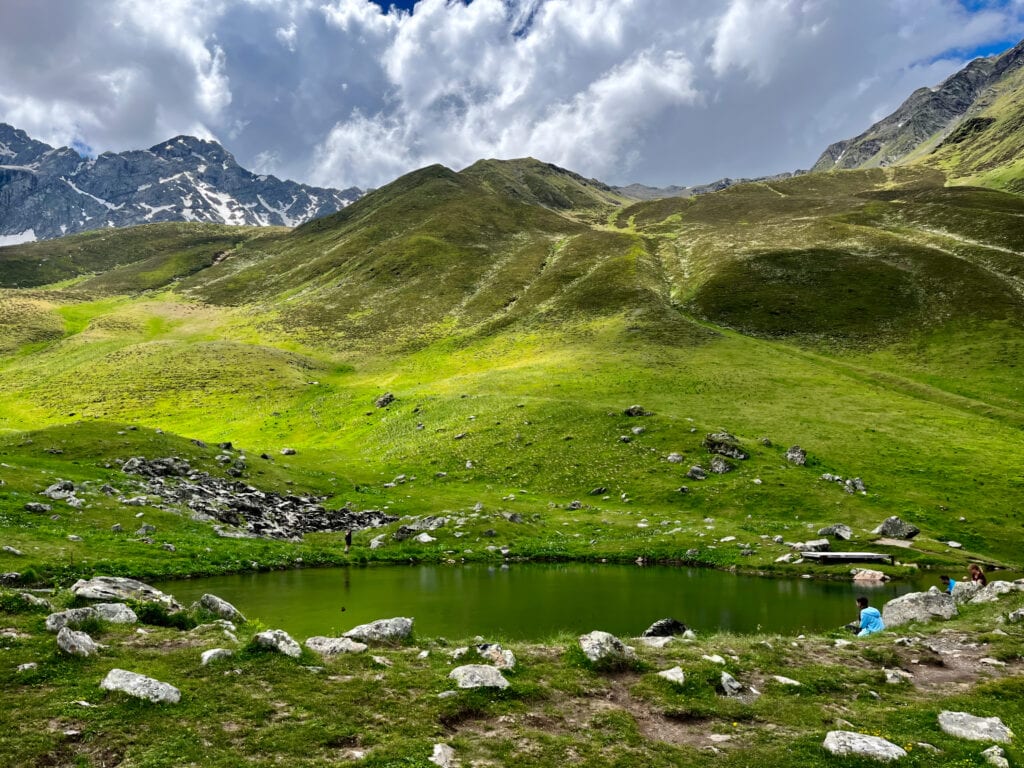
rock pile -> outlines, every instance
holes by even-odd
[[[739,443],[737,438],[731,434],[726,432],[719,433],[710,433],[706,435],[703,442],[703,446],[707,449],[709,453],[716,454],[739,460],[745,460],[749,458],[749,453],[742,448]]]
[[[194,519],[214,520],[244,531],[243,535],[277,539],[298,540],[307,532],[332,532],[379,527],[398,519],[377,510],[355,512],[347,508],[328,510],[321,505],[325,497],[285,495],[262,491],[241,481],[228,481],[194,469],[185,460],[175,457],[152,459],[134,457],[122,466],[123,472],[147,478],[148,493],[159,496],[166,503],[181,503],[192,510]],[[221,535],[239,535],[233,531]]]

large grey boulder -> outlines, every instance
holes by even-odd
[[[99,647],[88,634],[73,630],[65,626],[60,629],[56,639],[58,647],[64,653],[75,656],[84,657],[94,656],[98,653]]]
[[[824,749],[835,755],[853,755],[871,758],[879,761],[888,762],[907,756],[906,751],[894,744],[880,737],[848,731],[831,731],[826,735],[823,745]]]
[[[174,686],[134,672],[115,668],[110,671],[100,684],[102,690],[123,692],[129,695],[156,703],[179,703],[181,694],[179,690]]]
[[[980,583],[966,581],[958,581],[955,585],[951,595],[957,605],[969,602],[976,596],[981,589]]]
[[[335,637],[315,636],[308,638],[305,642],[306,647],[315,652],[325,656],[337,655],[347,653],[363,653],[369,648],[365,643],[358,642],[347,637]]]
[[[91,606],[99,619],[116,624],[133,624],[138,622],[138,616],[130,607],[122,603],[101,603]]]
[[[72,594],[80,598],[90,600],[134,600],[142,602],[155,602],[163,605],[172,611],[180,611],[182,607],[173,596],[166,594],[145,583],[130,578],[101,576],[85,580],[78,580],[71,588]]]
[[[93,607],[82,607],[67,610],[51,614],[45,619],[45,627],[48,632],[55,633],[66,627],[78,627],[87,621],[98,618],[98,615]]]
[[[996,602],[1001,596],[1024,589],[1024,585],[1020,585],[1015,582],[999,581],[993,581],[978,590],[976,594],[970,600],[971,603],[987,603]]]
[[[203,595],[198,602],[199,607],[207,610],[225,620],[238,624],[246,622],[246,619],[237,608],[230,603],[215,595],[207,593]]]
[[[357,626],[344,633],[343,637],[366,643],[383,642],[400,642],[406,639],[411,635],[414,619],[403,617],[384,619]]]
[[[286,632],[282,630],[277,629],[273,630],[269,630],[256,634],[253,639],[255,644],[259,647],[286,655],[293,658],[298,658],[301,654],[301,648],[297,642]]]
[[[618,662],[632,660],[636,658],[635,650],[631,647],[624,644],[620,639],[609,633],[602,631],[594,631],[579,637],[579,645],[585,656],[594,663]]]
[[[903,521],[897,516],[890,516],[871,532],[887,537],[908,540],[913,538],[920,533],[920,529],[913,525]]]
[[[914,621],[930,621],[934,619],[948,620],[959,613],[952,596],[941,592],[933,586],[928,592],[910,593],[891,600],[884,605],[882,611],[882,618],[887,627],[890,628]]]
[[[938,717],[938,722],[942,731],[952,736],[968,740],[1009,743],[1015,734],[997,717],[979,717],[964,712],[942,711]]]
[[[456,681],[459,688],[471,688],[490,687],[504,689],[510,686],[508,682],[497,668],[489,665],[465,665],[456,668],[449,674],[449,678]]]

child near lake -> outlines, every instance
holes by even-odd
[[[859,614],[860,618],[859,625],[858,637],[863,637],[883,631],[885,626],[880,613],[877,609],[869,606],[868,598],[864,596],[860,596],[856,600],[859,610]]]
[[[940,578],[944,591],[949,594],[952,594],[957,582],[946,575],[942,575]]]

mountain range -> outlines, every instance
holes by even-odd
[[[218,143],[181,135],[145,150],[101,154],[94,158],[84,158],[69,147],[54,148],[9,125],[0,123],[0,245],[49,238],[96,229],[171,221],[263,226],[272,225],[294,226],[341,209],[363,195],[358,188],[340,190],[315,187],[248,172]]]

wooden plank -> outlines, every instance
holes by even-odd
[[[894,556],[881,553],[859,552],[802,552],[801,556],[806,559],[829,560],[857,562],[883,562],[894,563]]]

